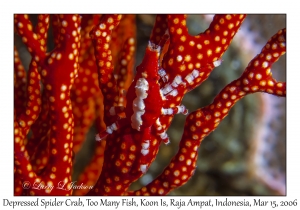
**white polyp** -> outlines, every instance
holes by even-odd
[[[99,25],[100,30],[101,29],[105,29],[105,25],[103,23]]]
[[[140,130],[140,126],[142,125],[142,120],[141,118],[142,116],[145,112],[145,104],[143,100],[148,97],[147,90],[149,89],[149,85],[146,79],[144,78],[139,78],[137,82],[135,87],[136,97],[133,101],[133,110],[134,112],[132,116],[131,117],[131,124],[132,128],[137,129],[135,130]]]
[[[280,47],[285,47],[286,45],[286,43],[284,42],[280,42],[279,46],[280,44]],[[284,39],[281,35],[279,38],[282,37],[280,38]],[[279,41],[280,41],[280,40],[279,39]],[[283,40],[282,39],[282,41],[283,41]]]
[[[213,62],[214,67],[217,67],[221,65],[222,61],[221,59],[217,60]]]
[[[269,67],[268,66],[268,62],[264,61],[266,62],[263,62],[262,66],[265,68]]]
[[[176,58],[178,62],[181,62],[183,58],[182,57],[181,55],[178,55]]]
[[[116,115],[115,107],[111,107],[109,111],[110,115],[114,116],[115,115]]]
[[[143,164],[141,166],[140,164],[140,169],[142,173],[146,173],[147,167],[147,165]]]

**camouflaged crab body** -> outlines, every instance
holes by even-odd
[[[134,80],[128,90],[126,98],[127,98],[127,105],[125,109],[126,115],[127,118],[131,118],[131,124],[133,128],[139,131],[150,127],[154,124],[156,120],[161,114],[161,110],[163,106],[163,100],[160,91],[159,79],[158,70],[158,63],[159,51],[147,48],[143,61],[137,68],[137,73]]]

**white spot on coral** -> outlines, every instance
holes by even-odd
[[[62,85],[61,87],[61,91],[66,91],[67,90],[67,86],[66,85]]]
[[[183,60],[182,56],[180,55],[179,54],[176,58],[177,61],[179,62]]]

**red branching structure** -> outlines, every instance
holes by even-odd
[[[194,36],[189,35],[186,23],[186,15],[157,15],[154,27],[142,62],[137,66],[135,75],[133,71],[136,38],[134,19],[135,15],[38,15],[37,26],[33,25],[28,15],[19,15],[14,16],[16,33],[21,37],[32,57],[27,73],[21,62],[16,47],[14,58],[14,86],[15,90],[14,131],[15,195],[165,195],[186,183],[194,175],[199,147],[203,139],[212,132],[227,115],[236,102],[248,94],[262,92],[281,97],[286,97],[286,83],[276,81],[272,76],[271,67],[286,51],[286,28],[279,30],[266,44],[258,55],[250,62],[242,75],[225,87],[215,98],[211,104],[189,113],[181,103],[183,96],[206,80],[214,68],[222,64],[222,56],[227,49],[246,16],[242,15],[216,15],[210,25],[204,32]],[[130,191],[129,186],[144,174],[155,159],[162,142],[166,144],[170,141],[166,133],[175,114],[188,114],[186,120],[178,151],[164,171],[150,183],[139,190]],[[78,183],[93,185],[93,189],[72,190],[72,181],[71,176],[74,157],[80,149],[89,129],[95,123],[98,131],[96,147],[96,151],[90,163],[79,177]],[[55,48],[47,53],[47,40],[50,23],[52,28]]]

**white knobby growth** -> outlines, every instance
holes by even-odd
[[[144,156],[148,154],[149,153],[150,141],[151,140],[146,140],[142,143],[141,147],[142,146],[141,152]]]
[[[149,89],[149,85],[146,79],[144,78],[139,78],[137,82],[135,87],[136,97],[133,101],[133,110],[134,112],[132,116],[131,117],[131,127],[139,131],[142,124],[143,123],[141,118],[142,116],[145,112],[145,106],[144,99],[146,99],[148,95],[147,92]]]

